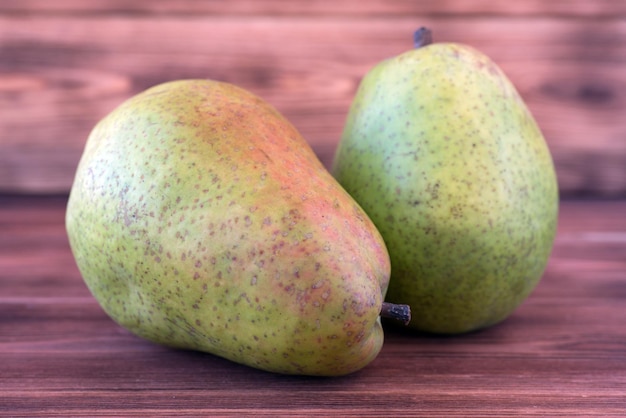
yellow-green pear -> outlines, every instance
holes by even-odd
[[[389,259],[383,240],[365,213],[330,175],[298,132],[276,109],[250,92],[230,84],[208,80],[181,80],[155,86],[127,100],[96,125],[89,137],[77,170],[66,211],[66,227],[74,257],[89,289],[109,316],[136,335],[169,346],[208,352],[253,367],[279,373],[315,375],[341,375],[360,370],[376,357],[384,340],[379,318],[389,277]]]
[[[374,222],[385,240],[391,259],[391,278],[386,301],[410,305],[412,313],[411,328],[433,333],[459,333],[488,327],[505,319],[527,298],[542,276],[554,241],[558,209],[558,188],[551,154],[537,124],[513,85],[491,59],[469,46],[455,43],[432,43],[429,29],[416,31],[416,48],[381,62],[365,75],[354,98],[334,160],[333,175],[357,201]]]

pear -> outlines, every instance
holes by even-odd
[[[382,238],[365,213],[326,170],[297,130],[270,104],[236,85],[210,80],[177,80],[153,87],[127,100],[100,121],[90,134],[77,169],[66,210],[66,228],[76,263],[90,291],[111,319],[140,337],[171,347],[208,352],[245,365],[277,373],[312,375],[343,375],[362,369],[377,356],[383,341],[380,314],[390,274],[389,258]]]
[[[431,43],[431,32],[424,28],[415,32],[416,48],[378,63],[362,80],[352,103],[333,164],[332,174],[357,201],[373,221],[383,236],[391,258],[391,277],[386,301],[410,305],[412,315],[410,328],[431,333],[457,334],[491,326],[505,319],[528,297],[543,275],[554,241],[558,210],[558,188],[551,154],[536,122],[511,82],[491,59],[469,46],[455,43]]]

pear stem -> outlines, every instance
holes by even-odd
[[[413,40],[414,42],[414,48],[418,48],[426,46],[433,42],[432,31],[425,27],[421,27],[414,32]]]
[[[387,302],[383,302],[380,314],[381,317],[402,321],[407,326],[411,319],[410,305],[396,304]]]

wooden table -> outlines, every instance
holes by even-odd
[[[318,378],[283,376],[258,371],[206,354],[167,349],[136,338],[110,321],[87,291],[78,272],[69,249],[63,225],[65,198],[4,197],[0,197],[0,416],[220,416],[225,415],[248,416],[275,415],[304,416],[503,416],[520,414],[543,416],[626,416],[626,201],[567,201],[562,203],[558,237],[545,277],[532,295],[506,322],[482,332],[452,337],[437,337],[387,329],[385,346],[377,359],[361,372],[342,378]]]

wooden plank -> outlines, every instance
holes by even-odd
[[[232,82],[259,94],[280,109],[308,139],[324,163],[329,166],[353,94],[362,75],[378,61],[411,48],[410,35],[418,23],[433,27],[439,40],[464,42],[479,48],[499,63],[518,87],[541,126],[552,149],[563,194],[620,195],[626,193],[626,118],[626,21],[620,19],[602,20],[545,19],[540,18],[496,19],[434,18],[430,17],[351,19],[216,17],[99,17],[95,16],[45,17],[0,17],[0,191],[28,193],[67,193],[88,132],[97,120],[130,95],[159,82],[180,78],[212,78]]]
[[[78,272],[69,249],[64,223],[66,197],[42,197],[30,196],[12,197],[0,195],[0,297],[19,298],[43,298],[47,296],[70,297],[88,297],[89,293]],[[624,297],[623,276],[626,266],[626,201],[566,201],[561,203],[558,232],[547,273],[551,278],[540,283],[542,294],[558,298],[566,287],[571,297],[618,298]],[[598,274],[604,278],[604,284],[596,283],[594,277]],[[576,287],[575,281],[586,283],[586,287]]]
[[[626,269],[626,201],[563,201],[555,249],[544,278],[530,298],[504,323],[481,332],[449,337],[417,334],[386,326],[386,342],[378,358],[362,371],[346,377],[325,379],[285,376],[262,372],[206,354],[164,348],[132,336],[110,320],[87,293],[74,291],[80,281],[75,266],[69,262],[49,273],[28,268],[32,265],[48,265],[53,255],[67,261],[70,256],[63,227],[65,198],[0,197],[0,255],[15,248],[9,257],[0,256],[0,393],[0,415],[13,416],[406,416],[452,417],[529,415],[546,416],[622,416],[626,406],[626,330],[622,323],[626,299],[623,273]],[[21,259],[21,268],[13,263],[14,256]],[[22,277],[5,286],[14,274]],[[45,287],[46,280],[56,284]],[[35,235],[44,228],[41,238]]]
[[[323,16],[387,16],[425,15],[453,15],[472,16],[481,15],[540,16],[553,15],[558,16],[613,17],[626,15],[626,4],[620,0],[561,0],[557,1],[523,0],[508,2],[493,0],[469,1],[459,0],[448,1],[432,0],[344,0],[340,1],[332,0],[233,0],[229,1],[215,0],[198,1],[194,0],[138,0],[130,2],[124,0],[92,1],[87,2],[80,0],[58,0],[54,2],[43,0],[0,1],[0,13],[88,14],[178,14],[195,15],[199,14],[222,15],[258,15],[262,14],[280,16],[306,15]]]

